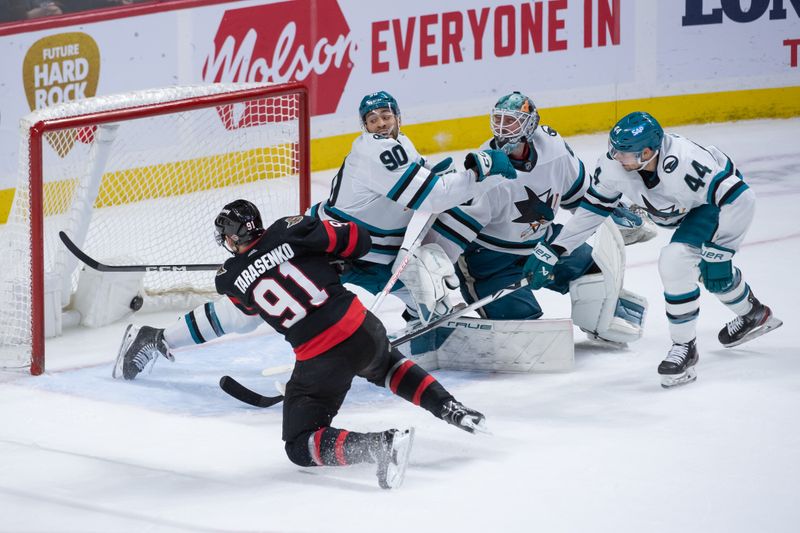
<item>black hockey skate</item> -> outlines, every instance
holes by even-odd
[[[377,464],[377,475],[379,486],[384,489],[391,489],[398,488],[403,482],[414,438],[414,427],[402,430],[391,429],[378,434],[374,448],[370,450]]]
[[[145,366],[159,354],[172,361],[174,360],[163,337],[163,330],[147,326],[135,326],[130,324],[125,331],[112,375],[115,379],[121,376],[126,380],[131,380],[144,370]]]
[[[440,416],[445,421],[459,428],[471,433],[480,432],[485,433],[489,433],[485,423],[485,416],[479,412],[469,408],[452,398],[443,404]]]
[[[665,359],[660,364],[658,368],[658,372],[661,376],[662,382],[662,387],[669,388],[690,383],[696,380],[696,372],[694,366],[698,361],[699,357],[696,347],[696,343],[694,339],[686,343],[674,343]]]
[[[719,342],[726,347],[733,347],[739,345],[762,335],[781,326],[783,322],[775,317],[769,307],[762,304],[751,292],[749,298],[752,304],[752,310],[743,316],[738,316],[728,323],[720,331],[718,335]]]

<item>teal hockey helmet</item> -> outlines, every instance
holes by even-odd
[[[648,113],[637,111],[624,116],[611,130],[609,134],[609,151],[613,158],[613,152],[634,153],[641,153],[646,147],[655,151],[659,149],[664,136],[664,131],[656,119]]]
[[[377,109],[388,108],[398,117],[400,116],[400,112],[399,107],[395,98],[385,91],[379,91],[365,95],[362,99],[359,106],[359,115],[362,125],[365,121],[365,118],[368,113]]]
[[[500,98],[493,108],[491,118],[491,128],[497,147],[507,153],[511,153],[520,143],[532,139],[533,134],[539,123],[539,116],[538,111],[532,100],[517,90]]]

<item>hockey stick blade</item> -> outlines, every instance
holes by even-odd
[[[95,260],[84,252],[69,238],[65,232],[59,231],[59,237],[69,251],[82,262],[94,270],[105,272],[151,272],[156,271],[160,272],[179,271],[217,271],[221,266],[221,264],[175,264],[153,265],[108,265]]]
[[[242,402],[256,407],[265,408],[270,407],[282,401],[284,397],[282,395],[271,397],[262,395],[246,387],[231,377],[226,375],[221,378],[219,384],[221,389],[229,395]]]

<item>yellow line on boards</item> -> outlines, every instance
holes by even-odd
[[[786,118],[800,116],[800,86],[656,97],[548,108],[540,108],[541,122],[551,126],[564,136],[606,131],[620,118],[631,111],[641,110],[650,112],[665,126],[762,118]],[[402,129],[413,141],[420,153],[424,154],[476,148],[490,137],[488,113],[493,102],[487,102],[487,115],[416,124],[403,125]],[[359,132],[354,132],[311,140],[311,163],[312,171],[338,168]],[[168,168],[188,164],[194,172],[179,171],[179,185],[173,194],[181,194],[226,184],[209,178],[208,170],[220,171],[224,164],[198,164],[199,160],[194,162],[168,164],[162,167]],[[111,176],[104,176],[104,205],[117,203],[107,198],[117,196],[113,190],[126,184],[131,176],[117,173]],[[275,176],[264,158],[267,154],[261,154],[261,158],[251,159],[249,164],[237,165],[238,171],[257,172],[262,179]],[[14,189],[0,190],[0,224],[6,222],[13,197]],[[144,173],[151,175],[160,168],[155,166],[127,172],[135,174]],[[125,201],[135,201],[148,195],[137,194]],[[54,184],[49,187],[64,188],[63,184]]]

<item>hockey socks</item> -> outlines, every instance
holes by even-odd
[[[372,463],[377,465],[376,473],[380,487],[386,489],[398,488],[403,481],[414,437],[414,429],[392,429],[378,433],[360,433],[329,427],[325,427],[308,434],[308,439],[300,438],[292,442],[287,442],[286,449],[290,459],[299,466],[341,466],[360,463]],[[308,446],[303,446],[305,440]]]
[[[393,351],[392,358],[396,360],[388,372],[385,379],[385,386],[395,394],[406,400],[427,410],[439,418],[444,403],[453,398],[436,379],[414,362],[402,356],[399,352]]]
[[[375,462],[374,453],[369,453],[378,447],[381,439],[381,433],[360,433],[329,427],[324,427],[310,434],[307,441],[309,461],[309,465],[326,466],[341,466],[369,462]]]
[[[385,379],[386,386],[395,394],[427,410],[437,417],[453,425],[471,433],[477,432],[487,432],[484,415],[461,404],[430,374],[411,360],[402,356],[399,352],[393,351],[392,355],[393,359],[398,359],[391,367]]]

